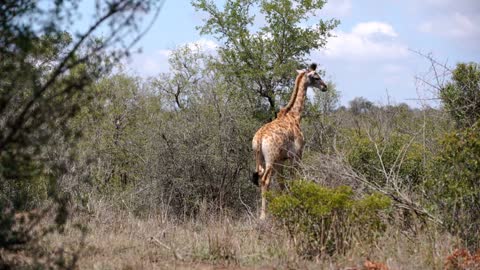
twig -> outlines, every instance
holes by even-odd
[[[176,250],[169,246],[165,244],[159,240],[155,237],[152,236],[149,240],[156,244],[172,252],[174,256],[177,260],[184,260],[183,257],[178,254]]]

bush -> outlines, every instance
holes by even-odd
[[[74,165],[79,167],[78,176],[71,181],[65,181],[64,186],[70,185],[84,173],[88,182],[77,182],[79,197],[87,198],[93,190],[102,196],[112,197],[120,205],[139,215],[149,214],[161,205],[166,205],[181,218],[197,215],[205,202],[211,210],[231,210],[240,213],[247,206],[253,208],[257,197],[257,189],[247,180],[252,165],[251,146],[247,143],[260,124],[252,118],[252,111],[247,108],[243,99],[234,95],[233,90],[224,88],[225,83],[219,78],[214,81],[206,77],[198,81],[196,86],[189,85],[189,100],[176,105],[175,98],[165,93],[155,93],[153,83],[122,73],[102,78],[93,88],[98,94],[95,100],[76,120],[75,124],[83,129],[84,139],[80,140],[79,153],[79,161]],[[168,85],[162,78],[155,83]]]
[[[345,186],[330,189],[308,181],[294,181],[291,186],[290,192],[285,194],[281,193],[269,193],[268,197],[270,213],[286,228],[288,234],[293,240],[299,255],[309,258],[326,254],[344,253],[352,244],[354,237],[360,237],[366,241],[372,241],[386,229],[381,217],[381,213],[387,210],[391,203],[387,197],[377,194],[372,194],[361,199],[355,199],[354,194],[350,188]]]
[[[480,120],[473,127],[452,133],[446,135],[441,141],[443,149],[436,158],[431,169],[433,177],[427,182],[426,190],[429,191],[433,202],[435,202],[438,209],[443,218],[444,223],[450,231],[459,235],[464,239],[468,247],[473,248],[480,248],[480,208]]]
[[[398,177],[402,179],[402,183],[408,186],[415,186],[421,183],[424,176],[423,157],[424,149],[421,144],[414,142],[410,144],[410,136],[399,134],[392,134],[388,139],[384,139],[374,142],[365,135],[352,134],[350,138],[349,152],[347,156],[348,162],[354,169],[362,174],[368,179],[378,184],[383,185],[387,181],[383,168],[390,177]],[[381,158],[380,160],[375,147],[376,142]],[[395,172],[395,175],[390,175],[391,172]]]

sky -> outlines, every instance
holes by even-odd
[[[309,19],[313,21],[320,19],[339,19],[341,23],[333,32],[334,36],[329,39],[326,48],[312,52],[308,59],[319,64],[320,68],[326,72],[325,80],[334,82],[341,95],[341,105],[347,105],[354,97],[363,97],[380,104],[398,104],[404,102],[412,106],[418,106],[422,104],[419,98],[429,97],[424,87],[418,84],[416,77],[422,77],[429,71],[430,62],[416,52],[430,54],[438,61],[452,67],[459,62],[480,62],[480,0],[329,0],[320,13]],[[205,14],[195,11],[188,0],[166,0],[159,16],[150,30],[138,44],[142,49],[142,53],[133,55],[127,65],[127,70],[143,77],[153,76],[168,71],[168,55],[176,47],[196,42],[209,51],[219,45],[212,36],[201,36],[195,26],[201,25]],[[220,5],[225,1],[216,0]]]

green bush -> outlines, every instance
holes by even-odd
[[[440,91],[440,97],[446,109],[450,114],[459,128],[470,127],[480,118],[480,64],[474,63],[459,63],[452,73],[452,81],[446,84]]]
[[[293,240],[298,253],[302,256],[309,258],[326,254],[342,253],[350,248],[355,237],[361,237],[363,241],[372,241],[385,230],[385,225],[381,217],[381,213],[387,210],[391,203],[389,198],[378,194],[373,194],[357,200],[350,187],[342,186],[333,189],[320,186],[315,183],[307,181],[293,181],[289,193],[269,193],[268,197],[269,203],[269,209],[274,218],[286,228],[288,234]]]
[[[468,246],[472,248],[480,248],[480,180],[480,120],[470,128],[467,128],[463,130],[448,134],[441,140],[442,150],[434,161],[431,170],[432,178],[427,181],[425,190],[429,191],[432,200],[436,205],[438,210],[442,216],[445,225],[452,232],[457,234],[463,238]]]
[[[398,177],[402,178],[404,184],[410,186],[415,186],[421,183],[424,176],[424,170],[422,161],[423,157],[424,149],[421,144],[414,142],[409,144],[411,139],[409,136],[400,134],[392,134],[389,138],[376,141],[378,150],[381,156],[381,161],[378,155],[373,141],[363,134],[350,134],[349,151],[347,155],[347,159],[350,165],[357,171],[361,173],[368,179],[378,184],[383,185],[387,181],[383,169],[383,165],[388,175],[391,171],[396,173]]]

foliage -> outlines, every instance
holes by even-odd
[[[452,81],[446,84],[440,91],[440,97],[447,110],[455,121],[458,127],[470,127],[480,119],[480,65],[476,63],[459,63],[452,73]]]
[[[365,98],[361,97],[357,97],[355,98],[349,102],[350,110],[354,115],[358,115],[364,113],[365,113],[374,108],[374,104],[370,101]]]
[[[324,47],[332,29],[338,25],[338,21],[332,19],[327,21],[319,20],[315,25],[303,26],[310,23],[309,17],[319,11],[326,2],[322,0],[309,1],[289,0],[275,0],[269,1],[251,0],[247,1],[239,0],[227,0],[222,11],[212,1],[202,0],[195,0],[191,2],[196,9],[208,13],[203,26],[199,27],[202,34],[212,34],[224,43],[218,49],[220,57],[218,70],[223,73],[228,80],[247,93],[251,91],[262,98],[267,99],[271,113],[276,109],[278,96],[282,91],[291,91],[293,80],[292,74],[294,70],[304,65],[305,58],[312,50]],[[264,16],[265,23],[261,26],[255,23],[257,18],[251,12],[255,10],[259,16]],[[258,98],[256,102],[262,102]]]
[[[322,115],[329,115],[333,113],[338,106],[341,94],[337,89],[336,85],[332,82],[328,82],[327,87],[328,91],[324,92],[318,89],[314,88],[314,99],[311,104],[314,108],[312,110]]]
[[[359,134],[351,132],[348,136],[349,141],[347,159],[349,163],[354,169],[362,174],[368,179],[373,182],[380,185],[384,185],[389,181],[395,178],[400,178],[402,183],[408,187],[412,187],[417,186],[422,183],[423,178],[425,175],[423,164],[423,154],[425,151],[422,145],[412,140],[410,136],[397,133],[390,134],[389,137],[377,139],[372,138],[363,133]]]
[[[471,127],[445,135],[441,141],[442,150],[436,158],[432,166],[432,179],[427,182],[427,189],[429,192],[431,201],[436,204],[446,226],[453,232],[461,236],[469,247],[474,248],[479,248],[480,238],[480,214],[478,210],[480,207],[480,175],[480,120]]]
[[[310,102],[307,98],[305,106],[305,114],[303,120],[303,132],[306,138],[309,138],[306,147],[311,147],[313,151],[318,151],[322,153],[330,153],[333,151],[335,138],[337,135],[337,128],[339,124],[338,118],[334,117],[334,113],[339,104],[340,93],[336,88],[335,84],[330,82],[328,85],[328,91],[324,92],[318,89],[313,88],[314,94],[314,98]]]
[[[149,125],[145,118],[147,114],[148,106],[147,101],[149,96],[143,97],[146,95],[143,82],[139,78],[120,73],[110,76],[106,76],[91,86],[92,91],[96,93],[96,97],[75,119],[72,125],[83,130],[86,140],[80,140],[79,148],[84,148],[78,153],[86,159],[93,154],[98,158],[90,164],[85,164],[90,167],[90,174],[88,178],[96,185],[102,187],[117,188],[121,189],[136,183],[139,178],[139,171],[143,169],[142,154],[145,150],[144,144],[140,143],[146,140],[147,135],[143,131],[142,124]]]
[[[170,71],[167,73],[163,73],[154,78],[152,84],[154,88],[167,97],[164,103],[168,103],[169,100],[173,100],[175,104],[164,104],[165,108],[184,109],[193,103],[195,101],[191,100],[197,98],[199,93],[196,88],[200,86],[199,84],[207,74],[205,74],[212,71],[210,67],[213,57],[207,54],[200,45],[196,44],[182,46],[173,51],[169,58]]]
[[[245,206],[254,207],[255,189],[245,179],[249,173],[250,147],[246,142],[259,124],[250,118],[252,111],[245,99],[227,84],[222,77],[213,73],[205,54],[196,48],[180,47],[171,54],[171,72],[149,80],[144,80],[122,73],[105,77],[92,86],[98,94],[92,106],[77,118],[76,126],[84,126],[85,139],[81,141],[79,154],[84,161],[77,164],[92,180],[89,186],[84,186],[78,193],[87,194],[94,188],[101,195],[116,197],[121,205],[125,205],[136,214],[147,214],[164,206],[177,213],[178,217],[195,216],[206,205],[207,209],[240,212]],[[182,63],[200,63],[196,66]],[[118,194],[129,195],[124,197]],[[93,160],[86,162],[94,156]]]
[[[2,109],[1,121],[0,152],[0,173],[5,192],[3,195],[12,202],[15,208],[20,209],[33,206],[34,203],[46,198],[48,189],[55,188],[49,184],[55,181],[52,170],[57,171],[60,164],[48,159],[45,146],[54,137],[60,140],[68,140],[75,136],[66,126],[68,119],[86,102],[92,97],[87,92],[74,91],[73,86],[88,84],[94,76],[98,75],[98,71],[86,64],[80,64],[70,68],[70,72],[62,76],[53,84],[43,90],[42,81],[51,76],[50,65],[71,46],[72,39],[68,33],[61,32],[41,37],[31,42],[32,50],[29,61],[21,64],[27,67],[13,69],[9,76],[2,77],[2,93],[1,98],[5,105]],[[2,69],[15,64],[19,60],[7,55],[7,61],[3,62]],[[45,64],[37,66],[34,61],[41,61]],[[58,129],[65,131],[58,133]],[[20,74],[11,74],[17,72]]]
[[[37,207],[48,199],[52,200],[56,203],[48,208],[55,209],[55,229],[60,232],[67,219],[69,193],[59,190],[59,180],[68,173],[71,162],[74,157],[75,144],[81,132],[70,125],[70,120],[94,97],[88,86],[97,79],[111,70],[112,64],[129,55],[131,48],[143,34],[140,27],[140,15],[156,9],[158,1],[133,1],[129,0],[99,1],[95,2],[95,13],[86,29],[70,27],[80,14],[78,1],[66,0],[45,2],[39,1],[14,1],[8,0],[0,2],[0,88],[0,202],[2,206],[0,214],[1,226],[0,235],[10,235],[9,241],[0,243],[0,249],[7,251],[21,250],[36,244],[23,236],[30,231],[11,234],[19,224],[14,218],[17,211]],[[38,224],[43,215],[34,216],[34,224]],[[96,37],[99,32],[102,28],[102,38]],[[34,253],[27,253],[26,256],[36,257]],[[43,235],[53,230],[46,229]],[[36,226],[29,226],[30,230]]]
[[[273,216],[286,228],[289,235],[293,239],[299,254],[306,257],[312,257],[327,254],[342,253],[349,249],[353,243],[354,237],[360,237],[364,240],[372,240],[385,229],[385,225],[380,215],[390,207],[390,200],[384,196],[377,194],[368,195],[361,199],[356,199],[350,187],[342,186],[333,189],[322,187],[312,182],[306,181],[294,181],[288,193],[270,193],[268,197],[270,203],[269,208]]]

